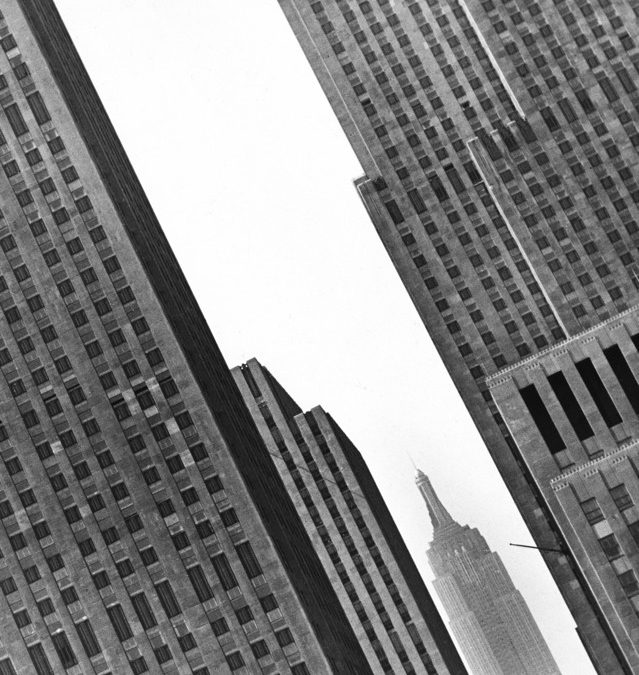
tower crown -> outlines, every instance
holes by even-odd
[[[433,528],[434,533],[448,525],[456,523],[439,498],[434,489],[428,477],[418,468],[415,480],[418,487],[426,503]]]

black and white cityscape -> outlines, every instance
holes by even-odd
[[[634,0],[290,0],[171,4],[148,0],[1,0],[0,22],[0,675],[226,674],[628,675],[639,671],[639,185],[639,3]]]

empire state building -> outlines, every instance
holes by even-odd
[[[434,586],[450,620],[450,629],[467,661],[471,671],[477,675],[559,675],[559,670],[537,625],[521,594],[515,587],[498,554],[491,551],[485,539],[477,529],[456,522],[439,499],[426,475],[418,470],[416,483],[426,503],[433,528],[433,538],[427,551],[429,562],[435,575]]]

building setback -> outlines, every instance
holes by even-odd
[[[639,493],[636,465],[639,429],[639,321],[634,308],[639,304],[639,188],[635,168],[639,159],[638,4],[635,0],[427,0],[279,0],[366,173],[355,183],[376,228],[575,619],[580,638],[600,674],[639,672],[639,603],[637,530]]]
[[[3,395],[0,401],[0,672],[37,674],[217,673],[366,673],[371,671],[302,524],[270,460],[222,357],[53,4],[47,0],[5,0],[0,17],[0,366]]]
[[[415,482],[426,503],[433,529],[433,538],[427,551],[430,566],[435,575],[434,586],[449,617],[451,630],[474,675],[561,675],[559,670],[537,625],[521,594],[515,587],[498,554],[490,550],[484,538],[477,529],[457,523],[443,505],[425,474],[418,470]]]
[[[378,489],[360,453],[332,418],[320,406],[304,413],[268,370],[254,359],[231,371],[272,458],[297,509],[374,673],[462,674],[466,671]]]

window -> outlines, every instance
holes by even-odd
[[[131,450],[134,454],[143,450],[146,446],[144,439],[141,435],[138,434],[128,439],[129,447],[130,445]]]
[[[177,551],[179,551],[185,548],[190,545],[190,541],[187,534],[183,531],[178,532],[178,533],[171,535],[172,540]]]
[[[143,476],[147,485],[152,485],[160,480],[160,475],[156,467],[153,466],[143,471]]]
[[[198,443],[197,445],[193,446],[189,449],[194,460],[194,461],[198,462],[203,460],[208,457],[208,453],[203,443]]]
[[[114,464],[114,460],[112,455],[109,450],[104,450],[104,451],[96,454],[96,457],[101,468],[104,469]]]
[[[168,617],[171,618],[182,612],[172,588],[167,580],[155,585],[155,587],[158,597],[163,608]]]
[[[52,669],[45,652],[41,644],[38,643],[28,648],[28,652],[35,669],[36,675],[55,675]]]
[[[239,522],[235,511],[232,507],[220,512],[220,516],[223,523],[226,528],[233,526]]]
[[[92,627],[88,619],[85,619],[75,624],[75,627],[82,645],[88,657],[91,658],[100,653],[101,649]]]
[[[84,195],[74,202],[79,213],[82,214],[90,210],[92,206],[91,202],[88,196]]]
[[[174,381],[172,377],[167,377],[159,382],[161,390],[163,394],[167,399],[179,393],[177,386]]]
[[[149,364],[153,367],[158,365],[164,362],[164,360],[160,350],[157,348],[155,348],[146,353],[147,360]]]
[[[210,623],[214,634],[218,637],[230,631],[226,618],[222,617]]]
[[[282,647],[285,647],[295,641],[291,632],[288,628],[284,628],[275,632],[275,635],[279,645]]]
[[[270,653],[270,651],[265,641],[260,639],[259,641],[255,642],[250,645],[252,651],[255,658],[258,659],[262,658]]]
[[[13,616],[15,622],[18,628],[21,629],[25,627],[30,624],[31,624],[31,620],[29,615],[26,610],[21,610],[14,613]]]
[[[56,553],[45,559],[50,569],[54,573],[61,569],[65,566],[64,560],[60,554]]]
[[[120,536],[118,531],[116,527],[112,526],[101,531],[102,536],[107,546],[112,544],[120,540]]]
[[[588,499],[584,501],[580,504],[586,518],[591,525],[605,519],[604,518],[603,514],[598,504],[596,499],[594,497]]]
[[[161,516],[165,518],[175,513],[175,508],[170,498],[158,503],[158,510]]]
[[[157,424],[151,428],[152,433],[156,441],[160,441],[167,438],[169,436],[169,432],[165,424],[161,422],[161,423]]]
[[[73,405],[76,406],[80,404],[86,400],[86,397],[82,388],[79,384],[76,383],[70,387],[67,391],[69,397]]]
[[[16,675],[16,672],[9,657],[0,660],[0,675]]]
[[[178,641],[180,645],[181,650],[185,653],[197,647],[197,644],[191,632],[187,634],[183,636],[178,638]]]
[[[16,243],[14,237],[11,235],[7,235],[0,240],[0,248],[6,253],[16,248]]]
[[[37,91],[27,97],[27,101],[38,124],[42,125],[51,119],[45,104],[40,93]]]
[[[548,448],[553,455],[567,448],[540,395],[534,385],[529,385],[519,390],[519,392],[529,412]]]
[[[15,135],[18,137],[24,134],[28,131],[26,124],[17,104],[13,103],[4,108],[4,111],[11,127]]]
[[[187,507],[193,505],[199,501],[199,496],[196,490],[192,487],[191,487],[181,492],[182,499]]]
[[[98,590],[105,588],[111,584],[108,574],[103,570],[102,570],[92,575],[93,580],[95,585]]]
[[[107,608],[107,613],[119,640],[123,642],[127,640],[133,636],[129,623],[122,609],[121,605],[117,604]]]
[[[639,414],[639,386],[619,346],[614,345],[602,351],[612,369],[623,390],[636,413]]]
[[[23,570],[24,576],[27,583],[31,584],[39,580],[41,576],[37,566],[34,565],[30,567]],[[64,600],[64,593],[62,596]]]
[[[129,576],[134,573],[134,568],[130,560],[128,558],[116,563],[116,567],[121,578],[125,578]]]
[[[611,488],[610,489],[610,494],[618,509],[622,511],[633,506],[633,501],[626,487],[623,483]]]
[[[604,552],[609,560],[612,560],[622,555],[618,542],[614,534],[610,534],[598,540]]]
[[[130,666],[132,671],[134,675],[140,675],[143,673],[148,672],[148,666],[144,658],[145,657],[140,656],[132,661],[130,661]]]
[[[7,578],[0,580],[0,589],[5,596],[9,595],[17,590],[17,585],[12,577],[7,577]]]
[[[210,477],[205,480],[205,484],[209,493],[213,494],[223,489],[223,484],[218,474]]]
[[[167,645],[163,645],[155,649],[154,648],[154,653],[159,664],[162,664],[172,659],[172,655],[170,649]]]
[[[130,597],[136,613],[145,631],[157,625],[157,620],[144,593],[141,592]]]
[[[212,557],[211,561],[217,573],[224,590],[228,591],[237,586],[238,582],[225,554],[221,553]]]
[[[200,602],[205,602],[213,597],[213,593],[204,573],[200,565],[195,566],[187,569],[187,573]]]
[[[228,664],[231,671],[235,671],[241,668],[245,665],[244,659],[239,651],[236,651],[225,655]]]
[[[79,599],[77,592],[73,586],[69,586],[61,591],[61,596],[65,605],[69,605],[74,603],[78,601]]]
[[[639,585],[637,579],[633,570],[628,570],[619,575],[618,574],[618,579],[626,595],[631,596],[636,595],[639,591]]]
[[[124,482],[119,482],[119,483],[112,485],[111,488],[112,493],[116,501],[120,501],[125,498],[129,496],[129,492]]]
[[[575,364],[578,371],[606,424],[610,427],[620,424],[622,420],[596,369],[590,359],[584,359]]]
[[[263,573],[260,565],[249,542],[247,541],[239,544],[235,547],[241,563],[248,577],[252,579]]]
[[[145,410],[153,406],[155,402],[152,395],[148,389],[147,385],[143,385],[135,388],[134,392],[141,408]]]
[[[547,377],[552,389],[576,433],[578,438],[582,441],[593,436],[594,433],[587,419],[568,382],[562,372],[559,372]]]
[[[78,543],[78,547],[83,557],[87,557],[91,555],[96,552],[96,548],[94,543],[91,538],[87,538]],[[78,511],[78,516],[80,515]],[[72,507],[77,508],[78,507]]]

